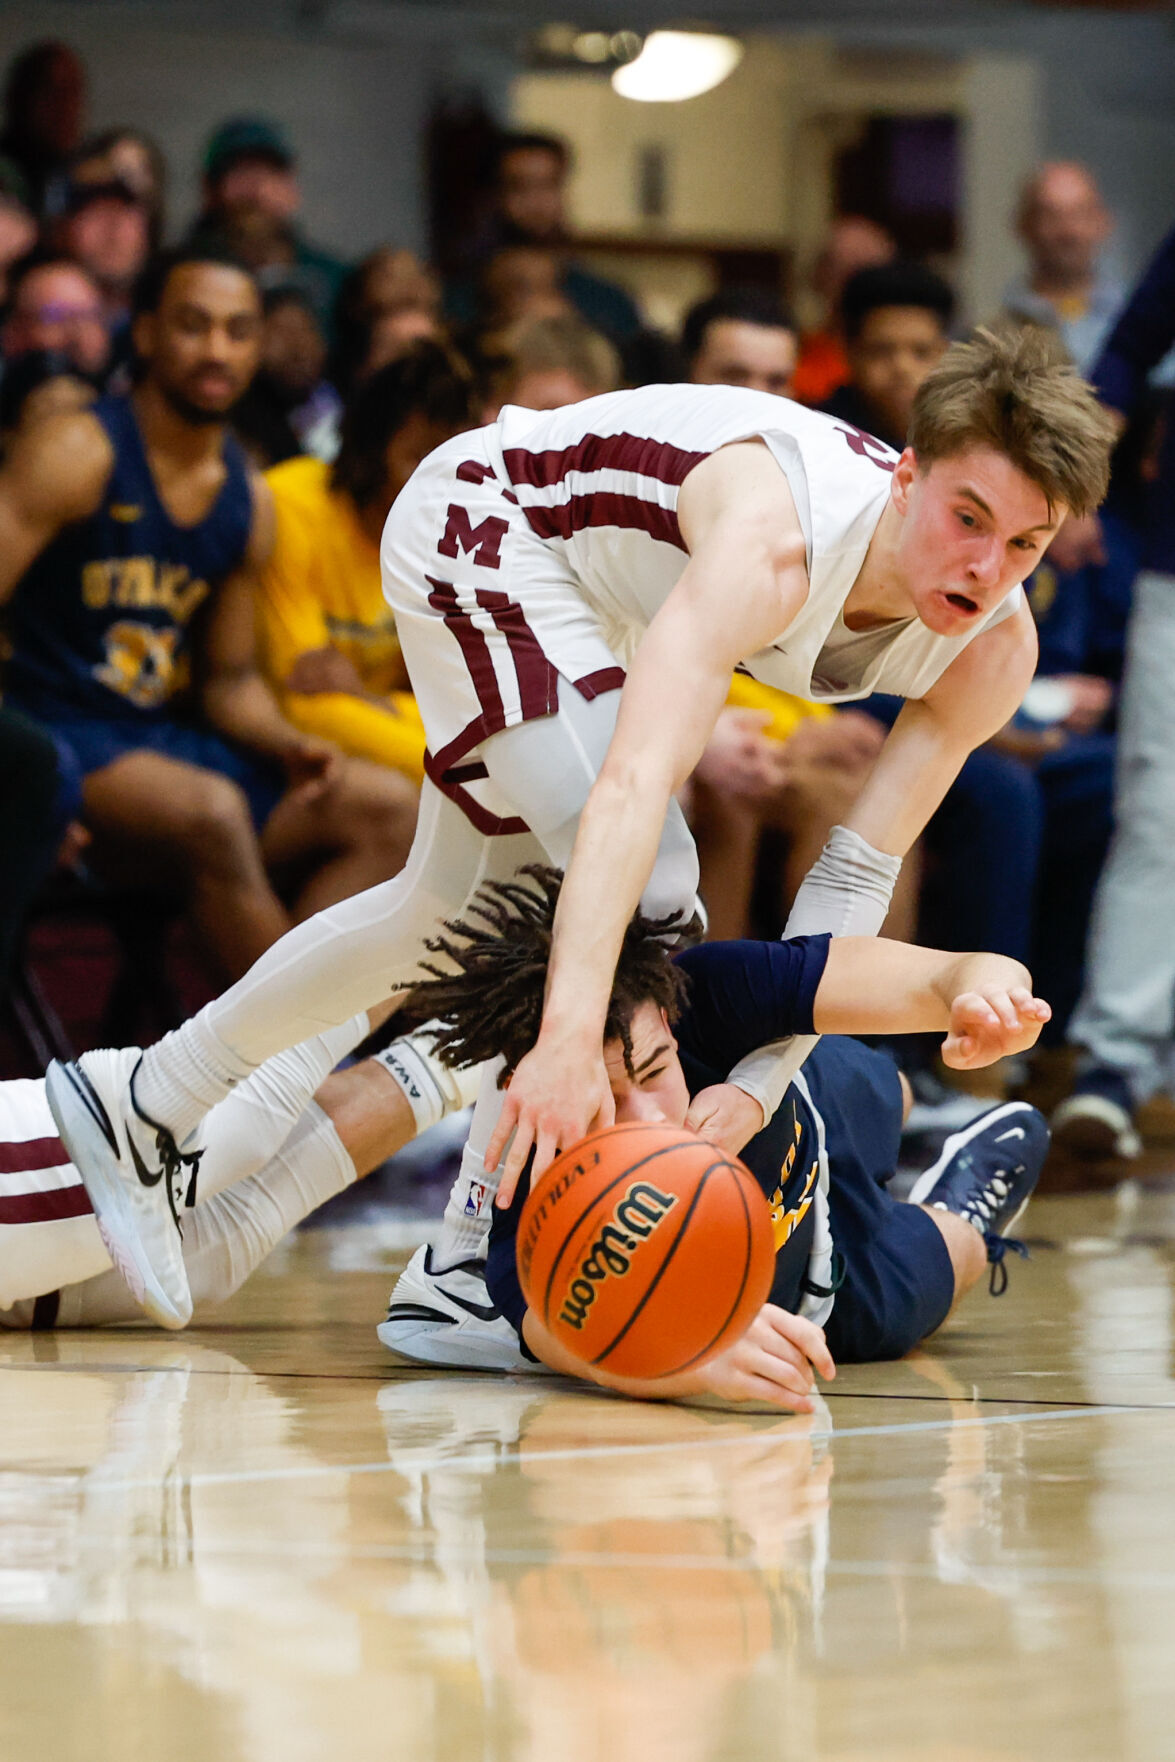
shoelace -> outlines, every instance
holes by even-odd
[[[159,1155],[170,1209],[178,1232],[182,1240],[183,1230],[180,1212],[195,1206],[197,1181],[202,1152],[185,1153],[179,1150],[170,1131],[160,1127],[156,1137],[156,1149]],[[190,1175],[184,1176],[189,1169]]]
[[[1003,1296],[1008,1284],[1008,1273],[1005,1261],[1007,1252],[1011,1250],[1022,1259],[1030,1258],[1029,1248],[1019,1239],[1001,1236],[993,1232],[984,1232],[984,1238],[987,1249],[987,1256],[991,1269],[989,1280],[989,1292],[993,1297]]]

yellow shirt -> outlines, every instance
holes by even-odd
[[[267,471],[276,511],[276,536],[271,558],[260,574],[259,623],[260,664],[289,720],[302,730],[333,741],[346,752],[392,767],[420,780],[423,776],[424,730],[415,702],[409,690],[391,611],[382,593],[378,547],[362,528],[349,497],[330,486],[330,466],[316,459],[299,457]],[[386,701],[386,706],[344,693],[293,693],[284,685],[296,660],[304,653],[330,646],[352,661],[368,694]]]
[[[764,726],[763,734],[780,741],[786,741],[804,719],[827,719],[835,713],[830,705],[799,699],[741,674],[734,674],[727,701],[728,707],[764,710],[770,713],[771,721]]]

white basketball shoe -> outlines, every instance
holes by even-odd
[[[492,1302],[486,1284],[484,1263],[475,1259],[442,1270],[433,1270],[431,1248],[426,1245],[415,1252],[391,1293],[386,1319],[376,1329],[382,1343],[403,1357],[417,1363],[460,1369],[524,1372],[542,1371],[546,1368],[524,1357],[514,1327]]]

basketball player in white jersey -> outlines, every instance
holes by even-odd
[[[226,994],[152,1049],[96,1052],[49,1072],[49,1098],[117,1261],[158,1320],[176,1325],[190,1306],[178,1236],[155,1182],[211,1106],[270,1054],[344,1019],[416,976],[423,940],[483,882],[539,859],[565,868],[542,1033],[502,1097],[493,1071],[483,1077],[472,1134],[433,1269],[471,1260],[483,1249],[490,1196],[506,1203],[532,1148],[538,1176],[556,1151],[612,1117],[601,1032],[621,934],[637,902],[654,917],[689,907],[697,864],[674,794],[697,762],[737,668],[798,695],[843,703],[882,689],[908,698],[848,826],[837,828],[799,893],[788,932],[877,933],[901,862],[969,753],[1012,715],[1034,670],[1036,637],[1019,588],[1066,515],[1096,506],[1105,489],[1112,432],[1091,391],[1040,336],[979,336],[950,350],[919,391],[908,448],[899,457],[852,427],[766,394],[728,387],[649,387],[542,414],[506,407],[495,425],[446,444],[424,462],[390,513],[382,546],[383,580],[430,742],[414,851],[400,877],[332,908],[284,937]],[[807,1048],[803,1044],[739,1065],[721,1090],[696,1098],[690,1120],[735,1149],[761,1127]]]

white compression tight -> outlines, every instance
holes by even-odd
[[[561,680],[559,714],[501,732],[479,749],[495,786],[532,828],[531,834],[490,839],[477,832],[458,808],[426,781],[422,794],[417,835],[405,870],[392,880],[332,907],[288,933],[228,992],[145,1054],[136,1083],[136,1099],[145,1112],[183,1138],[234,1083],[267,1057],[373,1005],[416,977],[424,943],[442,919],[460,914],[470,897],[486,879],[511,877],[522,863],[544,860],[567,866],[579,816],[613,733],[619,692],[607,693],[589,702]],[[667,817],[657,861],[643,904],[655,915],[693,908],[697,882],[697,858],[683,817],[674,802]]]

